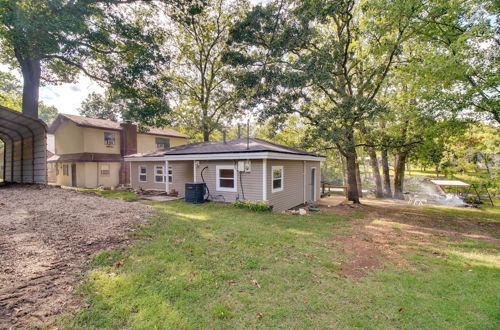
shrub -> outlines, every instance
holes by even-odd
[[[244,208],[248,209],[252,211],[261,211],[259,212],[271,211],[272,207],[265,202],[254,202],[242,200],[238,200],[232,204],[235,205],[233,206],[240,208]]]

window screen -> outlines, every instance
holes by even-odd
[[[166,149],[170,147],[170,139],[166,138],[156,138],[155,141],[156,141],[156,145],[157,149]]]
[[[281,166],[273,166],[272,169],[272,188],[273,192],[279,191],[283,190],[283,167]]]
[[[114,145],[115,143],[115,133],[111,132],[104,132],[104,141],[105,145]]]
[[[139,181],[142,182],[146,182],[147,180],[147,170],[146,166],[139,166]]]

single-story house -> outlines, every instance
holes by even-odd
[[[185,183],[192,182],[205,182],[209,191],[209,200],[232,202],[238,199],[268,202],[275,211],[282,211],[304,203],[317,201],[320,197],[321,162],[326,158],[322,156],[255,138],[243,138],[234,140],[186,144],[155,152],[134,154],[125,157],[125,162],[130,162],[131,187],[147,190],[160,190],[169,193],[178,193],[180,197],[184,197]]]

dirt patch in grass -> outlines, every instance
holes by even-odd
[[[33,185],[13,185],[0,188],[0,328],[24,327],[28,325],[45,323],[50,317],[75,308],[79,303],[77,296],[73,292],[91,255],[101,250],[112,249],[128,242],[126,233],[145,223],[152,212],[150,206],[107,198],[91,194],[57,188]]]
[[[339,242],[339,249],[346,257],[346,262],[341,265],[343,275],[359,277],[365,275],[371,270],[384,268],[384,261],[388,261],[398,266],[406,268],[411,266],[404,255],[417,250],[422,253],[421,247],[432,248],[437,250],[443,247],[443,242],[460,242],[472,239],[493,245],[500,246],[500,222],[477,220],[469,210],[452,209],[444,210],[437,208],[421,208],[409,206],[403,201],[367,199],[362,200],[362,205],[343,204],[343,198],[331,197],[322,199],[319,203],[321,213],[326,213],[347,215],[355,213],[360,213],[364,215],[362,218],[356,217],[349,219],[353,235],[347,237],[343,236],[333,237],[334,241]],[[458,216],[454,216],[454,212],[459,212]]]

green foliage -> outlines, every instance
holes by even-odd
[[[109,90],[106,90],[104,95],[97,93],[90,93],[87,97],[82,103],[79,112],[81,115],[92,118],[103,119],[114,121],[118,121],[119,116],[123,115],[125,118],[127,115],[127,109],[126,105]]]
[[[255,202],[243,200],[238,200],[233,203],[234,207],[248,209],[252,211],[256,211],[261,212],[271,211],[271,208],[268,203],[259,201]]]
[[[166,29],[166,33],[169,37],[166,41],[166,46],[173,50],[171,54],[172,60],[169,70],[165,73],[171,80],[175,91],[176,105],[173,115],[175,121],[188,129],[188,133],[196,139],[208,141],[215,130],[219,129],[242,115],[240,101],[242,97],[232,81],[235,69],[228,64],[222,61],[222,57],[228,50],[228,34],[235,21],[241,18],[248,8],[248,2],[244,0],[231,1],[227,0],[208,0],[201,12],[174,18]]]
[[[21,111],[22,105],[22,87],[20,81],[13,75],[9,73],[5,72],[0,72],[0,105],[4,106],[17,111]],[[57,108],[54,106],[45,105],[43,102],[39,102],[39,119],[43,120],[49,126],[57,116],[58,112]]]
[[[164,36],[156,28],[159,17],[152,6],[146,6],[139,1],[99,0],[86,1],[2,0],[0,4],[0,56],[13,67],[19,66],[24,78],[24,97],[23,110],[32,114],[37,113],[38,91],[41,81],[50,83],[73,82],[81,72],[95,80],[109,84],[112,89],[120,93],[120,97],[128,100],[128,111],[130,116],[138,121],[154,126],[162,125],[168,121],[166,117],[170,110],[165,90],[169,80],[159,76],[169,58],[159,49]],[[160,2],[166,6],[199,6],[198,2],[187,0]]]

